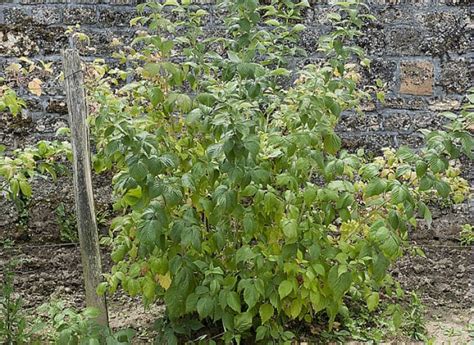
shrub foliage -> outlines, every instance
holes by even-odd
[[[334,31],[321,39],[319,51],[325,55],[324,62],[305,66],[295,74],[289,67],[294,57],[305,52],[298,46],[298,38],[304,26],[298,22],[307,2],[277,1],[263,7],[255,1],[222,1],[225,14],[223,31],[205,40],[202,22],[208,12],[186,2],[168,1],[164,4],[150,3],[139,6],[144,15],[133,20],[131,24],[146,26],[131,47],[116,55],[134,67],[126,71],[99,69],[104,76],[95,84],[93,97],[97,113],[93,120],[99,152],[94,165],[100,170],[114,167],[115,208],[123,213],[113,221],[115,267],[98,291],[114,291],[119,284],[131,295],[141,295],[147,304],[161,299],[166,303],[165,341],[175,343],[177,333],[185,336],[209,323],[221,328],[225,342],[245,339],[287,341],[295,336],[286,326],[292,320],[307,323],[326,316],[330,327],[338,316],[348,314],[347,303],[364,301],[370,311],[377,309],[382,292],[389,293],[393,282],[387,272],[388,265],[401,256],[409,225],[415,225],[418,214],[430,223],[431,215],[425,201],[435,193],[446,199],[455,192],[462,202],[463,191],[450,191],[450,182],[457,178],[450,160],[472,152],[472,138],[466,129],[472,119],[467,111],[460,116],[448,115],[452,121],[448,131],[426,132],[427,146],[417,152],[408,148],[386,151],[383,157],[368,159],[362,152],[350,153],[341,149],[341,138],[334,132],[342,112],[359,110],[361,102],[371,96],[358,86],[361,67],[371,64],[359,47],[353,45],[365,20],[371,17],[360,13],[361,6],[352,1],[339,3],[338,10],[330,15]],[[122,78],[132,74],[136,80],[115,91],[116,74]]]
[[[114,268],[97,290],[113,292],[120,286],[132,296],[140,295],[147,305],[161,299],[166,304],[166,319],[163,323],[163,340],[171,344],[212,323],[227,343],[252,338],[257,341],[289,341],[295,336],[287,325],[294,320],[305,325],[325,319],[331,328],[338,316],[348,315],[348,305],[364,303],[370,312],[376,310],[382,297],[391,295],[393,282],[386,270],[402,254],[408,231],[420,217],[432,222],[427,202],[435,196],[461,203],[469,191],[454,162],[463,154],[471,157],[473,142],[467,127],[472,126],[472,100],[460,115],[448,113],[448,130],[425,131],[426,145],[420,149],[385,150],[383,156],[369,159],[360,149],[356,154],[341,149],[341,139],[334,130],[343,112],[361,112],[360,105],[372,97],[372,90],[359,87],[362,69],[371,67],[362,49],[354,45],[364,21],[371,19],[364,6],[353,0],[339,3],[329,17],[334,29],[320,40],[318,51],[325,59],[298,69],[294,58],[305,54],[298,40],[305,27],[299,21],[308,1],[275,0],[261,6],[256,0],[221,1],[222,29],[213,33],[205,32],[204,22],[209,13],[187,0],[166,2],[150,2],[138,6],[142,15],[132,20],[131,25],[143,26],[130,48],[125,46],[114,56],[128,68],[111,69],[98,60],[91,71],[91,104],[95,112],[91,120],[97,151],[93,164],[97,171],[114,170],[115,209],[121,214],[112,221]],[[393,307],[394,319],[400,321],[399,309]],[[383,93],[376,92],[378,100],[383,100]]]

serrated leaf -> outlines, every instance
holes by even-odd
[[[421,161],[417,161],[416,164],[416,169],[415,167],[416,173],[418,178],[420,178],[424,176],[427,170],[427,165],[425,162]]]
[[[302,308],[302,304],[301,299],[298,298],[293,300],[290,307],[290,316],[294,319],[298,317],[298,316],[301,312]]]
[[[261,318],[262,322],[262,324],[264,324],[269,320],[270,320],[274,313],[274,309],[272,305],[267,303],[266,304],[262,304],[259,309],[259,314]]]
[[[293,284],[292,282],[288,280],[285,280],[280,283],[278,290],[280,298],[281,299],[285,298],[287,296],[292,292],[293,288]]]
[[[334,297],[337,299],[341,298],[347,290],[348,290],[352,283],[352,276],[350,272],[344,272],[340,276],[338,272],[339,266],[335,264],[330,270],[328,274],[328,284],[333,293]]]
[[[298,225],[296,220],[292,219],[287,219],[283,221],[283,232],[288,241],[288,243],[292,243],[297,240],[298,236]]]
[[[236,312],[239,313],[240,313],[241,309],[241,304],[239,295],[234,291],[232,291],[228,293],[227,296],[226,301],[227,299],[227,305]]]
[[[158,279],[158,281],[160,285],[163,289],[168,290],[171,285],[171,279],[170,274],[169,272],[164,275],[157,275]]]
[[[387,182],[383,179],[377,178],[373,178],[368,184],[365,191],[366,196],[370,197],[373,196],[381,194],[385,191],[387,186]]]
[[[156,286],[152,279],[146,279],[143,285],[143,289],[142,287],[143,292],[143,296],[149,300],[153,300],[153,299],[155,296],[155,288]]]
[[[306,28],[306,26],[302,24],[296,24],[292,29],[293,32],[298,33],[305,30]]]
[[[379,293],[375,292],[374,292],[370,294],[367,299],[367,303],[368,309],[370,312],[375,310],[377,308],[379,301]]]
[[[235,316],[234,321],[234,328],[240,332],[244,332],[252,327],[252,314],[249,312],[245,312],[243,313]]]
[[[161,73],[161,65],[156,63],[148,63],[144,65],[144,70],[151,76],[155,76]]]
[[[129,169],[130,176],[138,182],[142,181],[146,178],[147,174],[147,170],[146,166],[143,162],[139,161],[138,162],[130,166]]]
[[[249,310],[253,308],[256,304],[258,300],[259,294],[254,285],[248,285],[244,290],[244,300],[245,302],[248,306]]]
[[[23,195],[28,198],[31,197],[32,193],[31,186],[26,180],[19,180],[19,187]]]
[[[422,177],[420,181],[419,188],[420,191],[424,191],[428,190],[433,187],[433,182],[432,178],[429,177],[425,175],[425,176]]]
[[[448,197],[451,190],[449,184],[444,181],[435,181],[434,186],[436,190],[441,197],[446,198]]]
[[[211,314],[214,309],[214,302],[213,298],[209,296],[206,296],[202,298],[197,302],[196,309],[201,319],[203,319],[211,315]]]
[[[341,140],[339,136],[338,136],[333,132],[330,133],[325,135],[324,134],[323,140],[324,144],[324,148],[328,153],[333,154],[333,155],[337,153],[341,147]]]

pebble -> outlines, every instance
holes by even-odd
[[[443,292],[446,292],[450,290],[450,286],[448,284],[442,283],[439,286],[439,290]]]
[[[424,267],[422,265],[418,264],[413,267],[413,268],[415,272],[415,273],[419,274],[423,272],[424,271]]]

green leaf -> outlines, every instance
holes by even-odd
[[[306,26],[302,24],[297,24],[292,28],[292,32],[298,33],[305,30],[306,28]]]
[[[378,282],[379,282],[384,279],[385,275],[386,275],[386,271],[390,263],[390,262],[383,254],[379,254],[374,257],[373,258],[372,272],[374,279]]]
[[[448,183],[444,181],[435,181],[435,182],[434,186],[436,190],[441,197],[446,198],[448,197],[451,190],[451,189]]]
[[[234,52],[229,50],[227,53],[230,61],[234,63],[239,63],[241,61],[237,54]]]
[[[244,290],[244,300],[245,302],[248,306],[249,310],[253,308],[256,304],[258,300],[259,296],[259,294],[255,287],[255,285],[248,285]]]
[[[157,107],[156,106],[164,101],[164,96],[163,92],[160,87],[154,87],[150,89],[149,94],[150,100],[153,106]]]
[[[425,191],[431,189],[433,185],[433,179],[430,177],[426,175],[422,177],[420,181],[419,188],[420,191]]]
[[[216,97],[213,95],[209,93],[200,93],[196,98],[198,102],[207,106],[210,107],[214,106],[214,105],[217,101]]]
[[[418,178],[420,178],[424,176],[427,170],[427,165],[425,162],[421,161],[417,161],[416,164],[416,173]]]
[[[404,185],[395,185],[393,189],[392,190],[392,194],[391,198],[393,203],[396,204],[404,203],[404,202],[409,200],[410,196],[410,194],[408,188]]]
[[[317,291],[311,291],[310,294],[310,300],[313,308],[315,312],[318,312],[322,310],[326,307],[327,303],[327,299],[321,297],[320,293]]]
[[[377,307],[379,303],[379,294],[378,292],[374,292],[370,294],[367,299],[367,303],[368,309],[370,312],[375,310]]]
[[[144,284],[143,287],[143,296],[149,300],[153,300],[154,296],[155,298],[155,293],[156,283],[150,278],[148,279],[146,279]]]
[[[200,299],[199,300],[197,304],[196,309],[201,319],[203,319],[211,315],[211,314],[214,309],[214,301],[212,297],[208,296],[207,296]]]
[[[289,76],[291,72],[287,69],[283,68],[278,68],[274,70],[271,73],[272,76]]]
[[[138,238],[140,239],[140,246],[143,246],[147,248],[152,248],[158,241],[159,235],[160,235],[163,224],[154,218],[153,220],[149,220],[145,222],[143,226],[140,230],[138,234]]]
[[[387,184],[386,180],[379,178],[375,178],[369,182],[365,191],[366,196],[370,197],[373,196],[378,195],[382,193],[386,190],[387,186]]]
[[[270,20],[266,20],[265,23],[266,25],[273,26],[277,26],[277,27],[281,25],[276,19],[268,19]]]
[[[292,219],[287,219],[283,221],[283,232],[287,239],[288,244],[289,243],[293,243],[297,240],[298,236],[298,225],[296,220]]]
[[[290,315],[293,319],[297,318],[300,313],[302,309],[302,303],[300,298],[297,298],[292,301],[290,309]]]
[[[237,66],[237,70],[242,79],[251,79],[255,78],[255,75],[256,67],[254,63],[241,63]]]
[[[147,174],[147,170],[146,166],[143,162],[139,161],[138,162],[129,167],[129,170],[130,176],[138,182],[142,181],[146,178]]]
[[[264,324],[269,320],[270,320],[274,313],[274,309],[272,305],[267,303],[266,304],[262,304],[259,309],[259,314],[261,318],[262,322],[262,324]]]
[[[318,275],[323,276],[325,275],[325,270],[323,265],[316,263],[318,264],[314,264],[311,266]]]
[[[195,311],[199,299],[199,295],[196,294],[196,293],[192,293],[187,297],[186,302],[186,311],[187,313],[191,313]]]
[[[424,202],[420,201],[418,205],[420,214],[424,219],[429,227],[431,226],[432,220],[432,216],[430,211],[426,204]]]
[[[262,325],[258,327],[256,331],[256,337],[255,339],[257,342],[264,339],[267,335],[268,331],[268,328],[266,326],[262,326]]]
[[[104,295],[107,289],[108,285],[108,283],[106,282],[102,282],[97,286],[96,291],[97,295],[102,296]]]
[[[288,280],[285,280],[280,283],[278,290],[280,298],[281,299],[282,299],[289,295],[293,290],[293,284],[292,282]]]
[[[31,197],[32,193],[31,187],[29,183],[25,180],[19,180],[19,187],[23,195],[28,198]]]
[[[151,76],[155,76],[161,73],[161,65],[156,63],[147,63],[146,65],[145,63],[144,70]]]
[[[249,312],[245,312],[243,313],[235,316],[234,321],[234,326],[237,331],[242,332],[246,331],[252,327],[252,320],[253,318],[251,313]]]
[[[227,294],[227,305],[236,312],[239,313],[241,312],[241,304],[239,295],[234,291],[232,291]]]
[[[341,147],[341,139],[333,132],[331,132],[323,137],[324,147],[324,148],[328,153],[333,154],[333,155],[337,153]]]
[[[329,287],[332,291],[335,298],[337,299],[341,298],[344,294],[350,287],[352,283],[352,276],[350,272],[345,272],[340,275],[338,274],[339,265],[334,265],[330,270],[328,274],[328,281]]]
[[[175,101],[180,110],[185,113],[189,112],[192,108],[192,101],[190,97],[188,95],[184,94],[178,94]]]
[[[198,108],[196,108],[189,112],[186,116],[186,123],[190,125],[198,123],[201,119],[203,114],[201,110]]]

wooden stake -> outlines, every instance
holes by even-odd
[[[96,288],[102,280],[102,274],[97,225],[95,215],[91,174],[89,131],[86,121],[87,115],[87,109],[83,78],[79,54],[75,49],[68,49],[62,52],[63,57],[64,75],[72,141],[73,159],[74,190],[76,206],[76,212],[84,279],[85,283],[86,301],[86,306],[96,308],[101,312],[97,320],[101,325],[108,325],[108,316],[105,298],[97,295]]]

